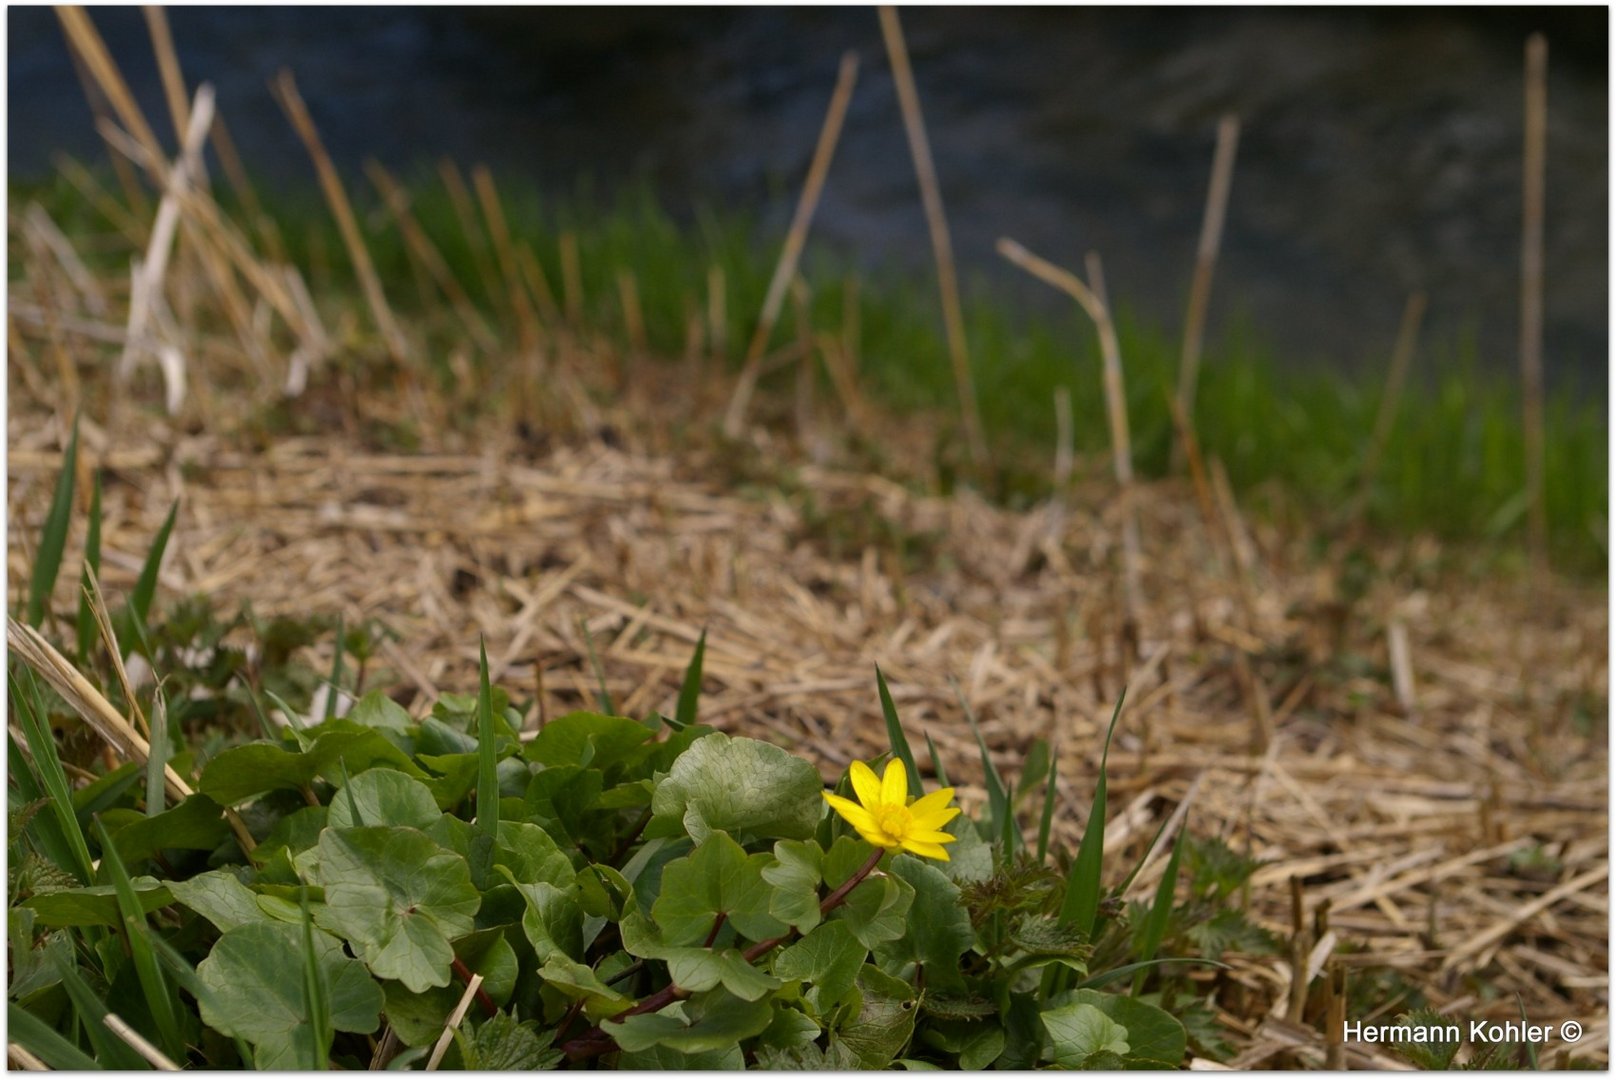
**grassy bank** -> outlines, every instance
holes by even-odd
[[[679,222],[648,193],[606,204],[584,198],[545,201],[537,192],[501,182],[499,194],[511,235],[535,256],[542,283],[527,274],[515,300],[472,190],[459,207],[440,174],[424,171],[407,180],[413,217],[503,344],[519,339],[518,303],[561,312],[632,351],[676,358],[687,351],[694,321],[708,350],[737,365],[761,306],[779,241],[741,213],[698,212]],[[1344,524],[1343,508],[1357,490],[1383,390],[1378,375],[1298,370],[1264,346],[1260,327],[1238,326],[1207,345],[1195,419],[1204,453],[1223,462],[1234,487],[1260,512],[1301,513],[1327,534]],[[1512,380],[1481,369],[1463,343],[1426,343],[1418,353],[1364,508],[1371,527],[1394,534],[1428,533],[1492,550],[1508,566],[1523,546],[1525,511],[1521,421]],[[966,284],[966,321],[983,419],[1000,466],[993,493],[1014,502],[1046,494],[1056,432],[1053,396],[1061,384],[1071,391],[1075,451],[1099,465],[1109,445],[1093,326],[1074,308],[1069,316],[1026,311],[978,280]],[[846,265],[814,249],[811,239],[803,269],[812,333],[831,336],[856,363],[860,389],[889,407],[937,416],[936,451],[944,478],[963,468],[954,391],[933,281],[927,273],[879,273],[855,284]],[[1598,404],[1563,394],[1549,403],[1545,489],[1552,557],[1557,567],[1579,573],[1604,573],[1608,496],[1605,418]],[[372,186],[349,178],[365,237],[391,302],[429,344],[426,352],[446,383],[455,378],[444,358],[466,335]],[[339,233],[313,189],[267,202],[269,227],[258,232],[258,245],[302,267],[330,322],[368,323]],[[1174,434],[1166,399],[1178,366],[1178,330],[1133,319],[1122,302],[1118,320],[1136,467],[1146,477],[1167,471]],[[38,199],[91,263],[127,268],[127,250],[106,238],[111,226],[78,189],[61,180],[45,187],[12,188],[13,207]],[[784,346],[800,334],[794,301],[787,301],[773,345]],[[764,379],[788,393],[795,377],[790,367]],[[578,257],[572,274],[562,248],[575,241]],[[722,287],[723,304],[712,305],[713,285]]]

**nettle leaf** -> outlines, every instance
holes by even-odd
[[[1100,992],[1092,989],[1081,989],[1062,996],[1062,1009],[1077,1005],[1091,1005],[1125,1029],[1129,1049],[1122,1056],[1122,1067],[1141,1069],[1176,1069],[1181,1065],[1187,1043],[1185,1027],[1169,1013],[1138,998]],[[1049,1014],[1056,1009],[1043,1012],[1045,1027],[1049,1028]]]
[[[846,923],[838,921],[824,924],[784,950],[776,957],[773,966],[774,974],[782,979],[807,981],[806,999],[817,1015],[824,1016],[852,990],[859,972],[868,956],[868,949],[856,939]]]
[[[909,884],[914,891],[914,899],[908,910],[906,931],[902,937],[880,948],[882,961],[911,961],[925,965],[928,983],[944,989],[964,986],[959,969],[959,958],[976,942],[968,912],[960,899],[960,890],[940,870],[908,854],[902,854],[891,860],[890,873]]]
[[[463,1027],[455,1030],[455,1038],[461,1052],[463,1069],[487,1072],[547,1070],[559,1064],[564,1056],[561,1051],[552,1047],[554,1031],[539,1032],[536,1021],[519,1022],[508,1014],[498,1013],[474,1028],[470,1037],[466,1038]]]
[[[284,1070],[297,1069],[314,1054],[314,1024],[307,1011],[302,982],[294,975],[304,967],[302,929],[288,924],[261,922],[237,927],[224,933],[209,954],[197,967],[197,976],[210,992],[199,1000],[203,1021],[220,1032],[247,1040],[256,1047],[255,1064],[259,1069]],[[340,941],[317,929],[313,933],[316,960],[326,983],[330,1028],[363,1034],[377,1030],[384,1001],[382,991],[359,962],[346,956]]]
[[[653,797],[654,820],[646,836],[676,835],[682,829],[700,844],[712,831],[723,830],[740,837],[808,839],[823,813],[822,784],[816,769],[805,760],[772,745],[755,740],[712,733],[697,740],[675,760],[667,777],[658,786]]]
[[[377,767],[355,775],[331,797],[327,827],[334,829],[344,829],[356,826],[406,826],[424,830],[437,822],[442,813],[427,784],[394,770]],[[355,809],[360,817],[354,820]]]
[[[453,952],[448,942],[470,932],[482,898],[472,884],[466,859],[444,850],[417,829],[375,826],[323,831],[317,846],[318,883],[325,887],[326,904],[320,924],[346,937],[376,976],[397,979],[416,992],[449,984]]]
[[[806,934],[821,922],[819,887],[822,876],[821,869],[824,853],[815,841],[780,840],[774,845],[775,864],[763,867],[762,876],[775,890],[770,899],[770,915]]]
[[[839,1030],[840,1038],[864,1069],[885,1069],[909,1041],[914,1031],[917,1008],[917,994],[912,986],[881,971],[872,965],[864,965],[856,981],[862,997],[858,1014]]]
[[[199,914],[221,931],[228,931],[240,926],[264,920],[265,916],[259,906],[257,896],[230,870],[216,870],[204,873],[185,881],[162,882],[176,901]]]
[[[1051,1037],[1053,1060],[1062,1067],[1076,1069],[1086,1068],[1096,1055],[1106,1054],[1120,1057],[1131,1052],[1127,1029],[1113,1020],[1092,1003],[1075,1003],[1042,1012],[1043,1024]]]
[[[40,925],[52,927],[103,925],[110,926],[122,925],[115,885],[99,885],[62,890],[36,895],[23,902],[22,906],[32,909]],[[173,896],[167,887],[150,876],[133,877],[132,883],[143,913],[149,913],[173,902]]]
[[[757,1067],[770,1071],[844,1072],[861,1069],[860,1061],[844,1043],[833,1035],[828,1039],[829,1045],[827,1049],[822,1049],[812,1042],[799,1046],[783,1048],[765,1047],[757,1054]]]
[[[774,1018],[768,1000],[747,1002],[721,989],[695,995],[687,1001],[673,1005],[657,1013],[631,1016],[620,1022],[606,1021],[601,1026],[624,1051],[632,1052],[660,1046],[690,1054],[726,1049],[762,1032]]]
[[[573,766],[597,769],[604,773],[613,767],[643,755],[642,746],[654,734],[651,730],[631,719],[588,712],[574,712],[552,720],[525,746],[524,755],[527,759],[550,767]]]
[[[651,909],[666,944],[677,946],[704,943],[720,914],[744,937],[760,942],[786,933],[786,926],[769,913],[773,891],[763,877],[763,868],[775,861],[765,852],[750,856],[723,831],[709,834],[689,856],[667,863],[662,872],[661,893]]]

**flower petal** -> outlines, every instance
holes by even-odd
[[[950,857],[945,849],[939,845],[906,840],[902,846],[907,850],[921,856],[936,859],[942,861],[950,861]]]
[[[929,844],[951,843],[957,840],[956,836],[944,832],[919,829],[911,827],[905,834],[905,842],[914,841]]]
[[[955,789],[951,787],[945,787],[932,792],[919,798],[909,807],[911,814],[918,817],[941,809],[952,800]]]
[[[882,779],[881,802],[901,807],[906,804],[908,791],[907,772],[902,762],[894,758],[887,765]]]
[[[863,762],[855,760],[850,764],[849,775],[854,791],[860,803],[867,807],[877,806],[881,801],[882,783],[871,768]]]
[[[877,823],[870,813],[852,801],[828,792],[822,792],[822,796],[828,804],[862,834],[877,829]]]
[[[916,815],[911,808],[911,820],[914,826],[923,829],[934,829],[939,828],[950,821],[960,813],[960,807],[950,807],[939,810],[934,810]]]

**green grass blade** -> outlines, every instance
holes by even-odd
[[[98,818],[96,823],[102,854],[102,867],[112,880],[130,952],[149,1010],[156,1024],[164,1053],[176,1062],[185,1060],[186,1048],[176,1012],[176,997],[162,971],[150,942],[150,929],[129,875],[106,828]]]
[[[906,766],[910,793],[918,795],[921,791],[921,781],[911,748],[900,724],[894,702],[883,674],[877,664],[876,669],[879,696],[893,754]]]
[[[928,731],[924,734],[930,758],[939,787],[950,787],[951,785],[940,755]]]
[[[42,1020],[12,1002],[8,1002],[7,1023],[7,1038],[34,1054],[54,1070],[87,1071],[99,1071],[103,1067]]]
[[[1164,935],[1172,909],[1180,861],[1187,831],[1181,828],[1174,845],[1169,861],[1156,891],[1152,906],[1146,919],[1139,952],[1139,958],[1146,961],[1154,959]],[[1136,996],[1140,993],[1146,973],[1142,968],[1135,976],[1131,992]]]
[[[1044,796],[1037,843],[1037,859],[1041,865],[1047,856],[1053,816],[1056,803],[1056,789],[1058,773],[1058,754],[1052,750],[1050,756],[1048,775]]]
[[[83,1027],[99,1067],[119,1071],[147,1071],[152,1068],[146,1061],[105,1026],[104,1019],[110,1010],[89,986],[72,963],[48,952],[49,961],[54,965],[71,1002],[78,1020]]]
[[[335,717],[340,694],[341,682],[344,672],[345,630],[343,618],[339,614],[336,630],[336,643],[334,659],[325,702],[323,719],[329,721]]]
[[[89,587],[91,572],[99,576],[102,520],[101,500],[102,490],[100,471],[95,474],[92,489],[84,563],[86,570],[81,575],[76,631],[76,641],[78,648],[78,660],[81,667],[86,667],[98,636],[98,628],[86,591]]]
[[[705,648],[706,632],[705,627],[702,631],[692,658],[686,670],[677,703],[675,718],[676,726],[681,730],[695,724],[697,720]]]
[[[160,566],[180,506],[176,499],[157,534],[149,551],[135,586],[130,595],[129,605],[137,623],[145,626],[155,594]]]
[[[168,736],[168,713],[165,696],[160,683],[154,690],[150,721],[151,729],[150,751],[146,763],[146,789],[145,812],[148,817],[161,813],[165,808],[165,768],[170,752]]]
[[[1201,957],[1164,957],[1151,960],[1134,962],[1090,976],[1077,982],[1074,988],[1081,989],[1095,989],[1108,984],[1130,974],[1136,974],[1139,970],[1170,964],[1186,964],[1225,970],[1232,970],[1229,964]]]
[[[1008,857],[1020,844],[1022,839],[1016,824],[1007,788],[991,757],[972,710],[958,682],[951,679],[963,712],[979,748],[988,796],[991,825],[1004,854]]]
[[[1126,693],[1125,688],[1115,708],[1105,740],[1094,799],[1081,843],[1067,882],[1067,889],[1060,913],[1061,921],[1085,935],[1092,934],[1101,891],[1100,873],[1103,861],[1104,835],[1106,820],[1106,767],[1111,740],[1122,711]]]
[[[63,833],[60,819],[53,813],[35,813],[23,830],[37,852],[56,866],[74,874],[77,860],[70,844]],[[49,800],[28,766],[27,760],[13,734],[7,733],[10,752],[8,775],[15,786],[18,806],[25,807],[38,803],[42,808]],[[88,879],[82,879],[79,884],[89,884]]]
[[[477,708],[479,762],[474,829],[477,840],[472,846],[472,873],[479,886],[491,868],[499,820],[499,784],[497,772],[498,757],[488,662],[485,644],[480,642],[479,690]]]
[[[280,742],[279,733],[269,719],[256,692],[252,686],[247,685],[247,694],[261,735],[264,740],[274,743]]]
[[[596,651],[592,636],[586,620],[580,620],[580,625],[585,641],[587,654],[598,683],[597,700],[602,713],[609,715],[617,715],[608,688],[604,670]]]
[[[41,624],[60,569],[70,526],[75,485],[78,441],[78,421],[76,417],[63,460],[63,465],[44,524],[31,577],[26,619],[30,625],[37,627]]]
[[[314,945],[314,928],[305,889],[300,896],[301,914],[304,1004],[313,1030],[313,1045],[311,1059],[302,1066],[312,1071],[323,1071],[328,1068],[330,1050],[334,1038],[328,988]]]
[[[351,778],[346,768],[345,757],[339,756],[337,761],[339,774],[342,782],[343,791],[354,827],[363,827],[365,823],[351,787]]]
[[[8,671],[8,682],[12,703],[22,724],[24,735],[43,792],[49,799],[51,813],[71,861],[60,865],[61,869],[71,872],[87,885],[94,882],[94,870],[86,838],[75,813],[70,784],[58,756],[55,739],[49,727],[46,710],[31,671],[23,667],[21,682]],[[25,698],[24,687],[33,692]]]

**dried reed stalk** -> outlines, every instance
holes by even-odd
[[[707,277],[707,316],[708,330],[707,335],[712,355],[721,366],[727,355],[728,337],[727,304],[725,275],[722,265],[715,263],[709,266]]]
[[[146,242],[144,223],[108,193],[83,164],[67,154],[57,153],[52,160],[56,169],[80,195],[106,219],[131,246],[138,248]],[[121,154],[113,154],[111,158],[126,169],[129,163]]]
[[[108,1012],[103,1019],[105,1026],[112,1031],[114,1035],[126,1044],[155,1069],[159,1071],[181,1071],[177,1065],[117,1014]]]
[[[1211,287],[1225,221],[1241,122],[1236,114],[1228,114],[1220,119],[1210,181],[1187,310],[1176,399],[1184,411],[1190,429],[1194,430],[1195,398]],[[1175,470],[1185,450],[1180,443],[1175,450]]]
[[[566,230],[559,236],[558,245],[562,277],[564,311],[567,322],[575,329],[581,326],[583,309],[583,290],[581,264],[577,236],[571,230]]]
[[[78,6],[58,5],[55,10],[76,56],[81,59],[93,81],[122,124],[150,154],[153,161],[161,161],[163,156],[160,144],[84,8]]]
[[[460,1026],[471,1003],[480,989],[485,977],[480,973],[473,973],[458,1003],[446,1021],[444,1029],[434,1046],[426,1066],[426,1071],[436,1071],[444,1056],[455,1031]]]
[[[970,457],[975,468],[986,469],[990,460],[974,387],[953,252],[939,184],[928,141],[916,86],[896,8],[882,5],[879,12],[883,36],[893,73],[912,157],[916,171],[938,271],[939,287],[950,356]]]
[[[485,301],[496,305],[501,294],[499,277],[489,257],[488,241],[478,224],[470,193],[456,163],[445,157],[439,161],[438,171],[467,244],[474,266],[483,285]]]
[[[189,107],[184,82],[164,7],[157,5],[142,5],[142,11],[151,39],[161,82],[176,138],[183,142],[189,123]]]
[[[7,1047],[8,1060],[20,1070],[41,1072],[52,1071],[48,1064],[16,1042],[8,1042]]]
[[[307,150],[315,167],[321,186],[337,224],[377,327],[393,359],[400,363],[407,362],[409,354],[403,335],[395,320],[338,174],[326,150],[289,69],[282,69],[272,86],[272,90]]]
[[[1541,33],[1534,33],[1527,39],[1526,48],[1520,355],[1523,393],[1523,420],[1529,552],[1538,571],[1548,568],[1547,515],[1544,499],[1543,334],[1544,218],[1547,121],[1547,42]]]
[[[490,170],[480,163],[472,169],[472,182],[482,209],[484,222],[492,241],[504,284],[508,306],[517,328],[520,347],[525,354],[538,348],[543,336],[537,317],[523,285],[514,246],[499,197]]]
[[[1096,325],[1103,359],[1103,382],[1111,437],[1113,469],[1124,503],[1123,546],[1123,577],[1126,626],[1124,632],[1137,648],[1142,613],[1141,548],[1137,512],[1132,500],[1134,477],[1119,341],[1103,293],[1103,275],[1098,256],[1091,252],[1087,261],[1092,287],[1066,270],[1034,254],[1016,242],[1002,237],[997,243],[997,251],[1012,264],[1075,299]]]
[[[856,52],[848,51],[842,58],[835,87],[790,227],[770,281],[761,313],[747,350],[742,370],[726,410],[723,426],[726,435],[732,438],[739,436],[760,373],[760,366],[798,263],[834,154],[857,77],[858,61]],[[710,286],[710,296],[721,296],[723,291],[713,292]],[[715,345],[723,339],[715,337]]]

